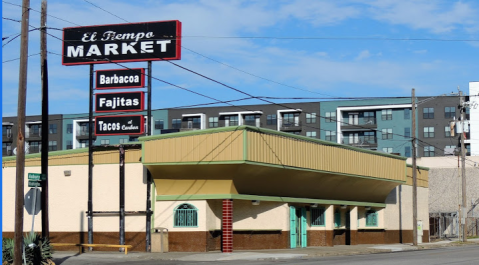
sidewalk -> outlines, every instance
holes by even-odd
[[[457,241],[439,241],[439,242],[419,244],[416,248],[410,244],[370,245],[337,246],[331,247],[313,247],[289,249],[234,251],[233,253],[209,252],[200,253],[182,252],[158,253],[131,252],[127,255],[117,252],[102,252],[96,251],[79,254],[75,252],[57,251],[53,256],[56,265],[70,265],[91,263],[100,264],[114,264],[115,261],[122,262],[130,262],[152,260],[203,261],[216,261],[239,260],[268,260],[291,259],[302,259],[323,256],[338,256],[367,254],[400,251],[411,251],[424,249],[439,248],[465,244]],[[474,239],[468,239],[467,244],[479,244],[479,238]]]

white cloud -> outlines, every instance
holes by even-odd
[[[409,0],[395,1],[397,0],[378,0],[370,4],[370,11],[374,19],[387,22],[392,24],[405,25],[414,29],[422,29],[430,31],[434,33],[441,33],[450,32],[458,28],[466,28],[475,25],[477,26],[479,22],[477,15],[479,11],[471,4],[460,1],[452,3],[448,1]]]
[[[355,60],[359,60],[357,61],[369,58],[371,55],[369,51],[368,50],[364,50],[362,51],[361,51],[355,59]]]

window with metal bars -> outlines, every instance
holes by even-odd
[[[377,227],[378,225],[378,215],[377,211],[373,210],[370,210],[366,212],[366,226],[369,227]]]
[[[311,208],[311,226],[325,226],[325,208],[321,207],[317,207],[319,208]]]
[[[198,225],[198,215],[197,208],[190,204],[185,203],[180,205],[175,209],[174,216],[174,227],[197,227]]]

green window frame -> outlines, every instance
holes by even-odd
[[[377,227],[378,225],[378,214],[376,210],[370,210],[366,212],[366,227]]]
[[[198,211],[196,207],[192,205],[187,203],[183,203],[175,208],[174,213],[174,227],[198,227]]]
[[[334,214],[334,220],[335,228],[337,228],[341,227],[341,212],[338,210],[336,210]]]
[[[311,218],[310,223],[311,221],[311,226],[315,226],[324,227],[325,225],[325,208],[323,207],[319,207],[317,208],[311,208]]]

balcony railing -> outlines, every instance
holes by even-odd
[[[41,130],[37,131],[27,131],[25,134],[25,138],[36,138],[41,137],[41,132],[42,134]]]
[[[289,121],[285,120],[287,121],[283,121],[281,125],[281,130],[284,131],[298,131],[302,129],[302,123],[300,121],[294,122]]]
[[[11,133],[6,133],[2,134],[2,138],[7,139],[11,139],[12,137],[12,133],[10,132]]]
[[[2,156],[11,156],[12,154],[12,150],[2,150]]]
[[[245,125],[256,127],[262,127],[262,123],[258,122],[257,122],[254,120],[245,120],[244,122],[244,126]]]
[[[364,136],[352,137],[344,136],[341,143],[344,144],[354,146],[377,146],[377,139],[374,137]]]
[[[373,127],[377,127],[377,122],[376,118],[346,118],[342,121],[342,125],[340,125],[344,128],[352,127],[356,128],[361,127],[366,127],[368,128]]]
[[[201,123],[194,123],[190,124],[182,124],[181,128],[186,129],[201,129]]]

